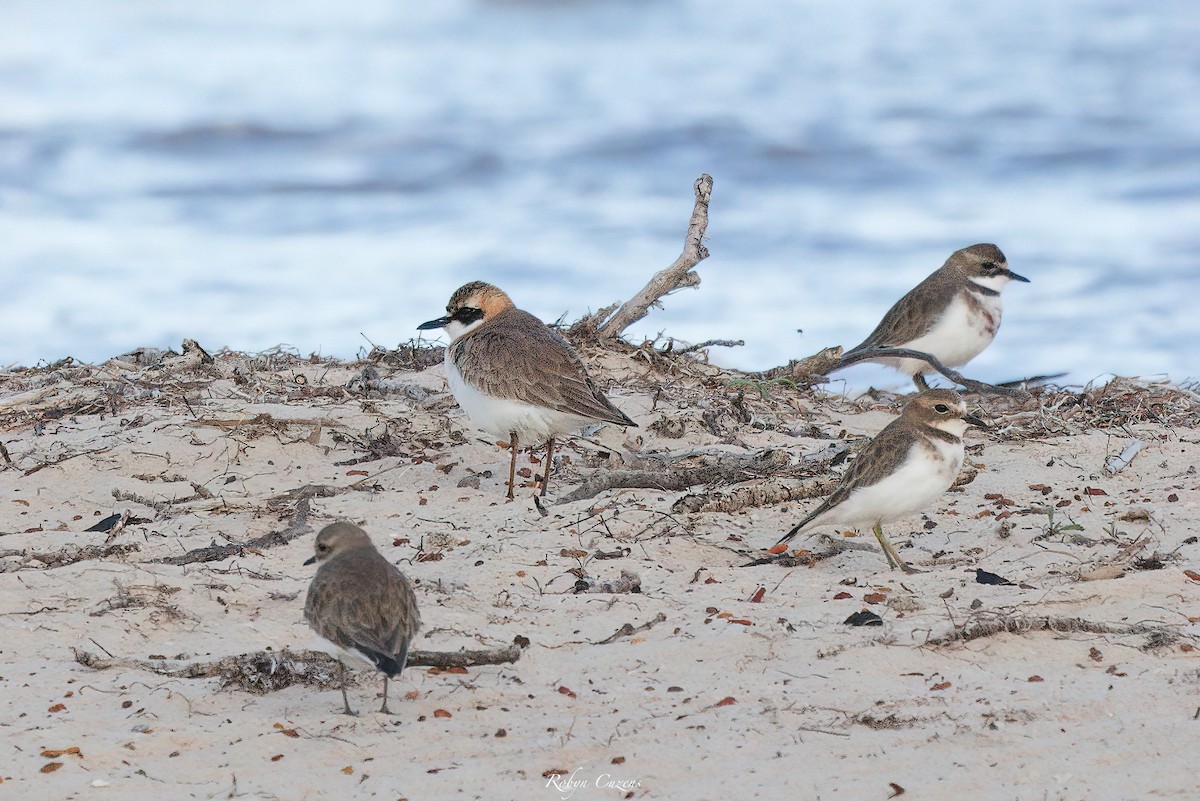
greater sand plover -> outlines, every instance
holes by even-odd
[[[905,517],[924,508],[943,494],[957,478],[964,460],[963,434],[969,425],[987,427],[984,422],[969,414],[961,397],[953,390],[931,389],[912,396],[899,417],[886,426],[861,452],[848,469],[839,485],[829,497],[778,541],[785,544],[803,530],[824,525],[848,525],[869,523],[891,567],[915,573],[900,557],[882,531],[881,524]]]
[[[365,661],[384,673],[383,703],[380,712],[390,714],[387,702],[388,679],[398,677],[405,667],[409,645],[421,625],[414,590],[406,577],[375,548],[365,531],[348,522],[337,522],[322,529],[316,537],[314,555],[303,564],[320,564],[309,588],[305,605],[305,618],[316,633],[334,645],[341,667],[342,691],[346,714],[352,715],[345,688],[345,657]]]
[[[867,348],[891,347],[911,349],[932,355],[949,368],[961,367],[977,356],[992,342],[1000,325],[1002,312],[1001,291],[1012,280],[1028,283],[1028,279],[1009,270],[1004,254],[994,244],[976,244],[954,252],[942,266],[900,299],[885,315],[874,331],[863,342],[846,352],[844,358]],[[881,357],[869,360],[886,364],[910,376],[920,390],[929,389],[924,377],[934,369],[922,360]]]
[[[614,406],[594,383],[573,348],[562,335],[531,314],[517,308],[505,293],[489,283],[471,282],[458,289],[449,300],[446,316],[420,324],[419,330],[444,328],[451,339],[445,354],[446,377],[454,397],[477,426],[498,437],[507,437],[511,453],[507,498],[512,498],[518,445],[533,446],[547,441],[546,463],[539,494],[545,495],[551,468],[555,438],[597,421],[635,427],[636,423]]]

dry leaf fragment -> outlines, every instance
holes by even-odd
[[[567,775],[568,771],[564,769],[552,768],[542,772],[542,778],[549,778],[557,776]]]
[[[1195,571],[1189,569],[1185,569],[1184,572],[1185,576],[1193,581],[1200,582],[1200,574]]]
[[[766,590],[764,586],[759,586],[756,590],[752,595],[750,599],[750,603],[761,603],[765,595]]]
[[[67,754],[82,756],[79,746],[73,746],[65,749],[46,749],[41,752],[41,756],[52,759],[60,757]]]
[[[370,476],[369,471],[365,470],[351,470],[346,473],[347,476]]]
[[[1044,681],[1043,677],[1035,674],[1030,676],[1026,681],[1033,683],[1040,682]]]
[[[616,756],[611,759],[611,764],[619,765],[620,764],[625,764],[626,758],[622,756]]]
[[[65,704],[57,703],[48,708],[48,712],[55,713],[65,710],[66,708]]]
[[[41,773],[51,773],[57,770],[63,766],[63,762],[50,762],[42,766],[40,770]]]
[[[735,704],[737,703],[735,698],[731,696],[727,696],[719,701],[712,706],[717,707],[721,707]]]
[[[352,766],[348,765],[342,768],[340,772],[346,775],[352,775],[354,771]]]
[[[930,689],[933,691],[940,691],[948,688],[951,686],[951,682],[945,681],[933,685]]]
[[[784,553],[788,550],[788,545],[785,543],[779,543],[768,549],[768,553],[772,555],[776,555]]]
[[[568,696],[571,698],[577,698],[577,694],[575,692],[564,686],[560,686],[556,689],[558,693]]]
[[[746,619],[734,619],[732,618],[728,620],[729,623],[747,626],[752,626],[753,624],[750,620]]]
[[[448,711],[444,709],[439,708],[434,710],[434,717],[448,719],[452,717],[452,714]]]
[[[886,601],[887,595],[877,592],[875,593],[868,593],[863,596],[864,603],[872,604],[877,604]]]
[[[277,729],[283,734],[288,737],[294,738],[298,738],[299,736],[295,729],[285,727],[283,724],[276,722],[273,727]]]

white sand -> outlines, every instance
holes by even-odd
[[[888,799],[900,788],[916,799],[1146,799],[1198,797],[1194,750],[1200,703],[1200,586],[1183,571],[1200,569],[1200,439],[1194,426],[1145,422],[1100,431],[1061,405],[1078,432],[1028,438],[1004,427],[968,436],[976,478],[919,517],[889,526],[890,537],[923,575],[891,573],[878,549],[844,552],[806,567],[745,566],[743,553],[768,547],[816,500],[721,513],[672,514],[680,492],[613,490],[539,514],[526,488],[515,503],[502,502],[507,453],[486,442],[446,395],[440,366],[417,373],[380,367],[386,386],[373,397],[341,390],[363,367],[225,354],[216,367],[80,368],[5,376],[0,388],[0,423],[13,466],[0,471],[5,500],[0,509],[0,797],[12,798],[749,799]],[[306,649],[314,641],[301,616],[313,534],[325,523],[342,517],[359,523],[415,583],[425,625],[413,647],[432,651],[505,646],[521,635],[532,642],[515,664],[472,668],[464,675],[411,667],[392,687],[394,718],[378,715],[379,674],[365,672],[349,692],[359,718],[343,717],[338,690],[298,685],[264,695],[130,667],[96,670],[77,663],[72,648],[128,660],[160,656],[200,662],[267,649]],[[589,356],[593,374],[616,380],[610,396],[642,426],[625,433],[611,427],[567,445],[550,496],[561,499],[597,468],[601,447],[640,454],[783,449],[794,459],[827,448],[843,429],[852,437],[874,434],[896,411],[890,401],[846,400],[775,386],[767,399],[746,391],[751,424],[735,420],[733,376],[700,366],[665,372],[634,355]],[[306,485],[346,486],[360,489],[311,499],[310,531],[288,543],[213,562],[173,566],[148,561],[288,529],[296,501],[272,499]],[[1144,623],[1163,633],[1024,632],[931,646],[963,624],[998,614],[1075,619],[1110,627]],[[140,549],[51,568],[34,557],[107,540],[84,528],[126,509],[139,519],[107,542]],[[580,566],[600,581],[638,573],[643,594],[573,593]],[[401,455],[338,466],[366,452],[349,441],[386,432]],[[1137,437],[1146,447],[1117,477],[1102,474],[1104,462]],[[1041,507],[1063,501],[1054,522],[1082,525],[1035,542],[1049,521]],[[883,627],[843,626],[846,616],[867,607],[883,616]],[[685,436],[667,439],[649,428],[664,417],[684,421]],[[976,566],[1003,575],[1023,586],[978,585]],[[624,623],[639,626],[662,614],[666,621],[603,645]],[[1116,565],[1121,577],[1080,582],[1079,575]],[[1163,569],[1135,570],[1135,561],[1158,554]],[[490,471],[477,489],[456,485],[474,472]],[[995,514],[1007,512],[1011,530],[1003,539]],[[625,558],[590,558],[625,546]],[[556,789],[543,774],[566,770]],[[821,551],[817,537],[794,544]]]

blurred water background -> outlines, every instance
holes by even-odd
[[[1189,0],[1132,1],[724,2],[705,0],[480,0],[316,2],[282,1],[8,0],[0,38],[0,364],[37,364],[67,356],[95,362],[142,345],[177,348],[183,337],[252,352],[283,344],[300,352],[352,357],[365,347],[406,342],[465,280],[484,279],[504,287],[518,304],[550,322],[627,298],[679,254],[699,173],[715,176],[702,287],[679,293],[628,333],[633,341],[662,333],[684,340],[745,339],[744,348],[715,350],[715,362],[747,369],[763,369],[833,344],[856,345],[896,299],[963,245],[994,241],[1032,282],[1008,287],[1000,337],[964,372],[991,381],[1065,369],[1074,383],[1116,374],[1191,378],[1200,369],[1200,7]],[[859,365],[843,375],[851,386],[908,384],[883,368]]]

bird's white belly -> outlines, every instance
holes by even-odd
[[[539,444],[550,437],[572,432],[593,421],[587,417],[566,413],[516,400],[495,397],[485,394],[464,380],[447,349],[445,369],[448,384],[459,405],[464,409],[474,424],[491,434],[506,439],[515,431],[521,446]]]
[[[962,443],[951,443],[933,439],[936,454],[920,444],[914,444],[906,460],[898,470],[876,484],[860,488],[826,514],[821,524],[842,524],[881,523],[902,518],[924,509],[940,497],[954,482],[962,466],[964,455]]]
[[[927,333],[903,346],[936,356],[946,367],[957,368],[966,364],[982,352],[993,340],[1001,319],[1001,306],[999,296],[976,296],[981,303],[978,307],[958,295]],[[911,359],[888,360],[893,367],[909,375],[932,372],[932,368],[922,361]]]

